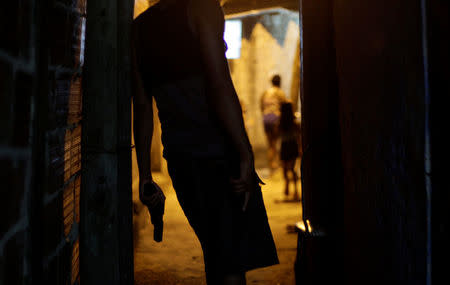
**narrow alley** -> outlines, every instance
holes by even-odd
[[[191,169],[180,161],[180,188],[195,188],[200,195],[186,195],[195,209],[208,209],[199,226],[215,232],[206,234],[206,251],[219,266],[212,266],[210,284],[244,282],[243,277],[233,265],[235,259],[248,267],[276,263],[260,199],[253,201],[261,222],[228,213],[228,204],[216,211],[217,203],[216,181],[227,181],[223,168],[202,165],[199,159],[224,157],[231,150],[241,155],[243,170],[250,164],[249,141],[254,152],[255,169],[266,184],[261,189],[280,264],[247,272],[246,284],[271,285],[326,285],[340,283],[347,285],[431,285],[450,284],[448,269],[450,250],[450,197],[448,171],[450,158],[447,97],[450,93],[450,0],[307,1],[303,0],[21,0],[0,2],[0,193],[0,285],[206,285],[202,248],[178,202],[163,157],[164,147],[176,157],[198,159]],[[153,229],[147,209],[138,199],[138,151],[143,179],[151,173],[166,195],[163,242],[153,241]],[[285,201],[283,170],[290,170],[296,157],[295,173],[301,177],[300,199],[294,200],[293,188]],[[229,188],[250,190],[249,179],[242,179]],[[148,190],[146,203],[158,212],[156,198]],[[235,234],[244,226],[245,239]],[[282,166],[270,173],[280,159]]]

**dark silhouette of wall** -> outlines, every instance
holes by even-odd
[[[306,217],[326,230],[343,227],[329,244],[329,254],[318,247],[320,242],[304,244],[311,276],[321,276],[335,272],[328,260],[342,251],[342,275],[331,275],[336,280],[343,278],[344,284],[377,284],[384,283],[409,284],[426,284],[431,275],[427,273],[430,253],[432,257],[433,280],[443,282],[445,261],[448,257],[448,204],[449,199],[444,171],[448,158],[448,139],[444,139],[446,126],[444,97],[449,94],[448,78],[449,52],[448,38],[449,28],[449,4],[442,1],[353,1],[302,1],[301,9],[303,32],[303,88],[302,92],[304,157],[302,174]],[[431,140],[431,174],[425,171],[425,147],[427,124],[427,98],[431,98],[430,120]],[[333,187],[333,183],[326,180],[338,174],[334,188],[338,190],[342,180],[343,192],[327,190],[327,186]],[[427,203],[427,193],[432,193],[432,203]],[[433,229],[430,240],[428,230],[430,223]],[[425,182],[431,178],[431,189]],[[431,208],[431,221],[426,210]],[[314,284],[324,283],[320,277]],[[340,149],[332,148],[334,142]],[[308,259],[315,254],[316,259]]]
[[[131,85],[130,36],[134,1],[110,0],[88,1],[88,13],[86,32],[86,64],[84,72],[85,78],[83,100],[83,116],[82,155],[83,159],[81,209],[81,225],[80,258],[81,278],[86,284],[133,284],[133,250],[131,168]]]
[[[450,200],[450,187],[448,177],[448,164],[450,160],[448,129],[448,104],[446,103],[450,94],[450,86],[449,82],[450,74],[449,70],[450,62],[450,40],[448,36],[450,29],[450,2],[443,0],[433,0],[428,2],[428,12],[427,16],[428,34],[430,90],[431,96],[430,120],[431,122],[431,144],[432,166],[431,172],[432,192],[432,280],[444,284],[449,283],[448,270],[448,261],[450,254],[450,237],[449,210],[448,204]]]
[[[31,278],[31,274],[24,274],[24,267],[31,268],[31,229],[30,224],[31,210],[29,206],[33,192],[32,186],[33,150],[31,142],[34,117],[31,113],[31,107],[35,100],[37,92],[35,87],[36,75],[36,58],[32,48],[36,46],[35,33],[32,29],[36,21],[33,12],[33,1],[24,3],[13,1],[2,1],[0,5],[0,102],[0,164],[1,182],[0,191],[1,195],[0,206],[0,283],[11,284],[21,284]]]
[[[400,284],[424,284],[426,277],[426,200],[424,162],[424,102],[425,94],[424,85],[421,14],[420,1],[348,1],[334,3],[334,22],[340,109],[343,173],[345,189],[344,195],[345,247],[345,277],[348,284],[396,282]]]
[[[86,0],[70,1],[59,0],[49,1],[29,1],[2,1],[0,21],[2,39],[0,48],[1,124],[0,159],[2,178],[1,214],[2,218],[0,238],[0,284],[72,284],[79,281],[78,242],[79,205],[81,158],[80,146],[81,136],[81,78],[84,52],[82,48],[83,26],[86,13]]]
[[[302,73],[301,84],[302,140],[303,146],[302,167],[303,214],[305,219],[309,220],[314,231],[320,230],[325,232],[325,237],[312,237],[299,240],[299,254],[297,262],[297,269],[301,271],[296,278],[297,284],[319,284],[326,283],[335,279],[340,280],[342,255],[341,251],[342,245],[341,240],[343,228],[343,201],[340,154],[339,112],[335,53],[333,40],[332,1],[303,1],[301,7],[301,39],[303,43],[301,69]]]

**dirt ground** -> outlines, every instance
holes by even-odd
[[[193,231],[190,227],[180,207],[168,176],[160,173],[153,175],[162,188],[167,198],[166,203],[166,210],[164,218],[164,233],[163,242],[157,243],[152,240],[153,227],[149,222],[149,215],[143,205],[137,202],[137,189],[133,189],[136,204],[135,215],[135,284],[140,285],[176,285],[206,284],[203,266],[203,259],[200,245]],[[286,228],[301,219],[301,207],[299,202],[284,202],[284,184],[281,170],[278,170],[270,176],[266,169],[257,169],[260,175],[267,184],[263,188],[263,194],[270,224],[277,248],[280,264],[266,268],[254,270],[247,273],[247,284],[260,284],[293,285],[295,280],[293,268],[296,254],[297,235]]]

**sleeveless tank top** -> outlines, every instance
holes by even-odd
[[[189,0],[180,0],[173,4],[162,5],[159,3],[149,8],[133,22],[134,39],[138,68],[140,72],[146,93],[155,98],[162,129],[163,156],[204,157],[225,157],[229,145],[215,115],[208,106],[206,96],[209,90],[203,67],[198,40],[189,27],[188,8]]]

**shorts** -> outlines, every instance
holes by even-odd
[[[279,121],[279,117],[275,114],[271,113],[263,115],[263,119],[264,129],[266,134],[271,137],[275,137],[277,134],[278,125]]]

